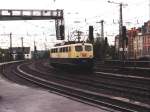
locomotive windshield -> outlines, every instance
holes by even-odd
[[[79,51],[83,51],[83,50],[82,46],[75,46],[75,50],[79,52]]]
[[[85,45],[85,51],[91,51],[92,49],[92,47],[87,45]]]

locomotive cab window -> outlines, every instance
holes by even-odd
[[[75,50],[78,51],[82,51],[83,50],[82,46],[75,46]]]
[[[91,51],[92,49],[92,47],[87,45],[85,47],[85,51]]]
[[[64,53],[65,51],[66,53],[66,48],[65,47],[62,48]]]

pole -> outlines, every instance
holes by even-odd
[[[5,54],[3,52],[2,57],[2,63],[5,63]],[[2,72],[4,73],[5,68],[5,64],[2,64]]]
[[[37,57],[37,50],[35,40],[34,41],[34,59],[38,58]]]
[[[124,46],[125,48],[124,43],[122,32],[123,21],[123,17],[122,14],[123,16],[122,11],[122,6],[127,6],[127,4],[119,3],[112,1],[108,1],[108,3],[119,4],[120,9],[119,12],[120,16],[119,14],[119,48],[122,48],[120,49],[119,49],[118,53],[119,59],[124,60],[125,56],[124,50],[125,52]]]
[[[10,33],[10,61],[12,58],[12,33]]]
[[[21,39],[22,49],[24,47],[23,44],[23,39],[25,38],[21,37]]]
[[[102,20],[100,21],[95,23],[100,23],[101,24],[101,28],[100,35],[102,36],[100,36],[103,41],[104,37],[104,20]]]
[[[34,42],[34,52],[36,50],[35,41]]]
[[[21,37],[22,50],[22,55],[24,60],[24,52],[23,39],[25,38]]]
[[[150,0],[149,1],[149,21],[150,19]]]
[[[101,38],[104,39],[104,20],[101,20],[100,24],[101,22]]]
[[[10,50],[12,47],[12,33],[10,33]]]
[[[122,14],[123,16],[122,11],[122,3],[120,3],[119,7],[120,5],[120,14],[119,27],[119,47],[123,49],[120,49],[119,54],[120,59],[123,60],[124,60],[124,45],[122,33],[123,19]]]

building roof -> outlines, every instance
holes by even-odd
[[[20,47],[12,47],[11,51],[12,49],[12,53],[16,54],[14,53],[20,53],[24,52],[25,54],[29,54],[30,52],[30,47],[22,47],[24,48]],[[10,48],[9,47],[9,49],[10,49]]]

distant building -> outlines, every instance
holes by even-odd
[[[119,35],[118,35],[116,36],[115,37],[115,50],[118,55],[119,49]]]
[[[150,57],[150,33],[146,34],[143,36],[143,57]]]
[[[133,47],[134,59],[138,59],[142,57],[143,55],[142,51],[143,53],[143,35],[141,33],[137,33],[136,31],[136,35],[133,40]],[[130,56],[130,58],[131,58],[131,57]]]
[[[143,26],[142,27],[142,32],[143,34],[147,34],[150,33],[150,20],[146,22],[145,22]]]
[[[143,26],[139,28],[132,28],[126,32],[127,34],[128,41],[127,48],[127,54],[126,59],[137,59],[146,58],[150,58],[150,21],[146,22],[145,22]],[[117,52],[115,53],[119,53],[121,48],[120,46],[119,48],[119,38],[118,34],[115,38],[115,47]]]
[[[132,29],[127,31],[128,43],[128,49],[127,56],[128,54],[128,59],[135,59],[136,58],[137,44],[137,40],[138,42],[137,37],[137,31],[138,33],[137,29],[133,28]]]
[[[9,49],[11,53],[14,60],[23,59],[31,59],[31,54],[30,47],[22,47],[24,48],[20,47],[12,47],[12,49]]]
[[[127,49],[126,40],[124,40],[124,47],[123,49],[122,44],[119,43],[121,40],[118,34],[116,37],[115,35],[115,53],[117,54],[118,58],[123,59],[124,57],[127,58],[127,52],[128,50]]]
[[[128,41],[128,59],[139,59],[145,57],[146,57],[150,58],[150,21],[146,22],[145,22],[143,26],[140,28],[132,28],[132,29],[127,31]]]

